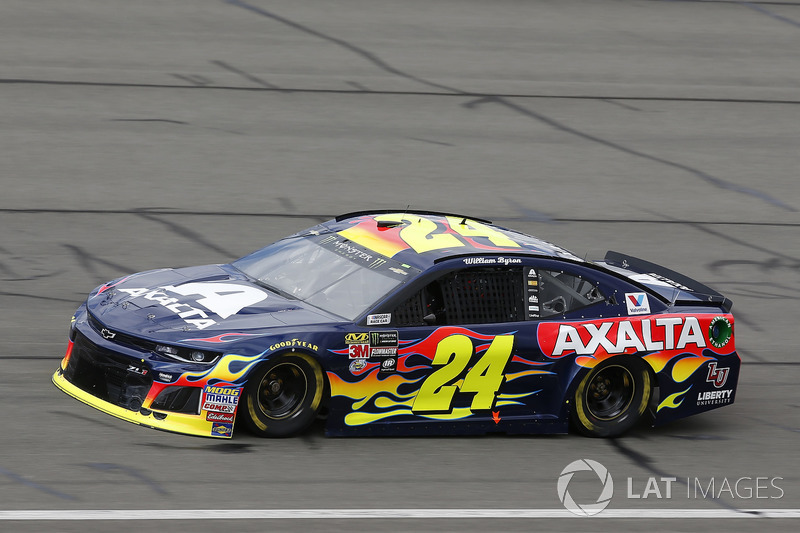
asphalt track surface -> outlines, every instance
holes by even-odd
[[[798,306],[800,295],[800,1],[582,1],[174,1],[6,0],[0,3],[0,339],[0,531],[264,530],[297,531],[671,530],[797,531],[798,517],[734,519],[746,509],[800,510]],[[318,425],[299,439],[261,440],[242,432],[226,443],[159,432],[113,419],[62,394],[49,381],[65,348],[70,314],[92,287],[126,273],[157,267],[226,262],[276,239],[345,211],[409,206],[477,215],[558,243],[581,255],[600,257],[610,248],[658,262],[709,284],[733,299],[742,369],[736,404],[662,427],[638,429],[615,441],[576,436],[327,439]],[[634,509],[628,518],[570,518],[558,498],[556,482],[564,466],[583,457],[601,462],[615,479],[614,496],[607,512]],[[575,499],[589,502],[599,494],[598,477],[582,472],[568,487]],[[136,511],[117,520],[87,520],[101,510]],[[285,514],[233,516],[231,510],[283,510]],[[510,510],[544,510],[563,517],[535,518]],[[718,499],[697,494],[695,477],[705,491],[713,479]],[[661,477],[676,477],[669,499]],[[642,498],[653,476],[660,491]],[[216,518],[203,518],[198,509],[222,511]],[[719,515],[715,518],[691,518],[689,511]],[[160,522],[167,509],[179,517]]]

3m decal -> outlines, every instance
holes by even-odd
[[[640,315],[651,314],[648,297],[646,293],[640,292],[642,293],[626,293],[625,298],[628,315]]]
[[[369,344],[350,344],[348,347],[348,353],[349,359],[366,359],[370,357],[370,349]]]
[[[473,341],[465,335],[456,334],[446,337],[438,343],[432,365],[440,367],[431,374],[422,384],[415,398],[411,411],[416,413],[451,411],[455,392],[474,393],[470,410],[492,409],[499,389],[505,378],[503,373],[513,350],[514,335],[496,336],[484,354],[466,374],[461,382],[455,382],[465,371],[474,353]]]

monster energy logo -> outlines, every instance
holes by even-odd
[[[370,347],[398,347],[398,331],[372,331],[370,334]]]
[[[379,267],[388,262],[384,259],[377,258],[369,267],[370,269],[374,269]]]

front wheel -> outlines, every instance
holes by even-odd
[[[571,412],[571,420],[575,428],[584,435],[596,437],[614,437],[622,434],[634,426],[645,412],[651,397],[653,389],[651,375],[646,363],[639,358],[631,357],[616,357],[602,362],[590,371],[580,382],[573,397],[573,408]]]
[[[321,367],[310,355],[299,353],[291,353],[269,361],[257,369],[249,379],[244,392],[245,420],[250,430],[258,436],[269,437],[282,437],[294,435],[306,429],[315,419],[319,411],[324,389],[324,380]]]

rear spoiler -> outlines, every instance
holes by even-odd
[[[654,263],[614,251],[608,251],[603,261],[611,266],[623,269],[635,274],[650,276],[656,281],[672,287],[671,294],[660,292],[664,296],[674,304],[678,303],[688,305],[718,305],[730,313],[733,302],[713,289],[689,277]]]

